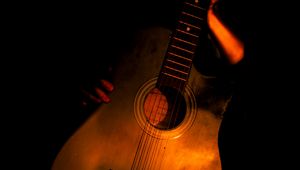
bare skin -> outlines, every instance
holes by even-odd
[[[216,39],[221,46],[230,64],[236,64],[240,62],[243,59],[244,55],[244,45],[231,31],[215,14],[214,10],[213,9],[214,4],[219,0],[211,0],[210,6],[208,10],[207,17],[208,25],[213,34],[216,38]]]

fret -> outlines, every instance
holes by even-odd
[[[193,57],[193,54],[190,53],[177,48],[170,47],[168,51],[175,56],[179,58],[180,57],[186,60],[190,60],[191,61]],[[174,55],[175,54],[177,55]]]
[[[181,66],[189,69],[190,67],[190,66],[179,63],[170,59],[166,59],[166,61],[170,62],[168,63],[173,63],[179,66]]]
[[[201,29],[200,27],[194,28],[196,27],[189,26],[190,24],[189,25],[181,23],[180,21],[177,26],[177,29],[185,31],[195,35],[199,35],[201,30]]]
[[[185,57],[179,55],[175,53],[169,51],[167,54],[167,56],[169,56],[173,58],[173,57],[177,58],[182,59],[181,62],[182,60],[185,61],[192,62],[192,59]],[[185,64],[188,65],[190,64]]]
[[[190,6],[191,6],[198,9],[206,11],[205,9],[199,6],[192,3],[186,2],[183,3]]]
[[[181,58],[177,56],[171,54],[173,53],[169,54],[171,53],[167,53],[166,58],[166,60],[164,64],[167,65],[173,65],[169,62],[167,62],[167,60],[171,60],[177,63],[179,63],[186,66],[190,67],[192,64],[192,60],[182,57],[183,58]],[[187,70],[183,68],[182,68],[182,70]],[[178,68],[181,66],[176,67]]]
[[[186,79],[178,77],[178,76],[173,75],[163,72],[162,71],[163,74],[177,79],[179,80],[186,81]]]
[[[198,38],[200,36],[193,34],[192,34],[188,32],[178,29],[175,30],[185,34]]]
[[[198,27],[202,28],[201,27],[205,22],[204,20],[200,20],[195,18],[189,17],[191,16],[181,14],[179,17],[179,20],[183,22],[188,23],[191,25],[196,26],[194,27]]]
[[[179,19],[179,23],[183,24],[190,27],[200,30],[201,30],[201,27],[196,26],[188,23],[186,22],[180,21]]]
[[[184,74],[175,70],[169,68],[164,67],[162,68],[162,72],[164,72],[175,76],[185,79],[189,78],[188,77],[188,75],[186,74]]]
[[[197,19],[203,21],[204,19],[194,15],[186,12],[182,12],[183,15],[184,13],[184,15],[192,17]]]
[[[164,88],[166,86],[172,87],[177,89],[181,91],[182,90],[184,89],[185,83],[188,80],[186,79],[179,78],[174,77],[170,74],[167,73],[165,74],[162,73],[160,76],[160,78],[158,80],[158,84],[157,88]]]
[[[190,42],[194,44],[198,44],[199,40],[198,35],[193,34],[177,29],[176,29],[173,36],[189,42]],[[196,36],[193,36],[194,35]]]
[[[181,50],[187,52],[191,54],[195,54],[194,53],[193,51],[190,51],[186,49],[173,45],[171,45],[171,47]]]
[[[172,67],[170,67],[166,65],[165,68],[178,72],[186,75],[189,73],[187,72],[185,72]]]
[[[205,9],[198,7],[200,8],[196,8],[190,5],[186,4],[184,4],[182,11],[186,12],[187,13],[202,19],[206,18],[207,14],[206,10],[203,10]]]
[[[191,52],[195,52],[196,50],[196,46],[197,48],[196,44],[190,43],[187,41],[183,40],[179,38],[173,37],[173,38],[170,43],[171,47],[172,45],[182,48]]]
[[[190,3],[195,5],[199,6],[199,0],[184,0],[184,2]]]
[[[203,9],[204,10],[205,10],[207,9],[203,7],[207,7],[209,5],[209,1],[207,0],[184,0],[184,3],[189,3],[199,7]]]
[[[188,79],[188,75],[183,74],[170,69],[164,68],[162,70],[163,73],[166,73],[170,75],[175,76],[178,78],[180,78],[186,80]]]
[[[189,42],[179,38],[175,37],[173,39],[178,41],[183,42],[186,44],[192,45],[193,46],[197,46],[197,44]]]
[[[157,83],[158,87],[169,86],[181,90],[183,90],[188,79],[189,75],[192,65],[192,60],[196,51],[199,42],[199,38],[201,35],[202,27],[206,22],[206,11],[204,8],[202,0],[185,0],[183,4],[181,13],[179,15],[179,19],[175,31],[173,31],[172,37],[169,44],[163,65],[161,69],[160,75]]]
[[[187,80],[185,79],[181,79],[183,78],[178,79],[167,73],[165,74],[162,73],[160,76],[161,76],[158,80],[157,88],[158,88],[163,91],[164,89],[164,87],[169,86],[167,87],[172,87],[179,90],[180,91],[184,90],[185,84]],[[160,89],[161,88],[163,89]]]
[[[188,68],[180,65],[174,64],[176,63],[169,62],[167,61],[163,67],[167,68],[168,69],[172,69],[170,70],[174,69],[172,70],[179,72],[183,74],[188,74],[190,70],[190,65]],[[164,71],[167,72],[169,71]]]

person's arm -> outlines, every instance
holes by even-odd
[[[207,15],[208,25],[213,34],[218,42],[221,46],[230,64],[236,64],[242,60],[244,56],[244,44],[231,32],[229,28],[225,26],[221,20],[215,15],[215,10],[214,12],[213,7],[218,0],[211,0],[211,2]]]

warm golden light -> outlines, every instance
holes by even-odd
[[[215,36],[218,40],[223,48],[224,52],[225,52],[228,59],[231,64],[235,64],[242,60],[242,59],[244,56],[244,44],[240,41],[230,32],[228,28],[226,28],[216,16],[214,13],[212,8],[211,7],[208,11],[208,24]]]
[[[168,107],[166,96],[165,96],[156,88],[155,87],[147,96],[144,105],[144,112],[146,115],[146,116],[151,123],[151,124],[156,125],[157,125],[166,118]]]

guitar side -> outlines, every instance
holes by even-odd
[[[140,39],[137,41],[138,46],[132,53],[123,57],[121,62],[122,66],[118,67],[116,71],[118,73],[115,77],[114,82],[116,86],[115,91],[111,94],[112,103],[100,106],[91,116],[74,134],[66,143],[55,159],[52,169],[57,170],[63,169],[82,170],[111,169],[131,169],[139,144],[142,134],[146,135],[136,119],[134,112],[134,103],[137,93],[142,85],[149,80],[157,76],[163,60],[169,40],[170,31],[163,28],[152,28],[141,33]],[[190,128],[183,133],[179,137],[166,140],[149,137],[154,145],[148,144],[146,146],[158,150],[148,157],[142,158],[146,161],[144,169],[188,169],[217,170],[221,169],[218,147],[218,132],[222,119],[214,114],[211,110],[198,106],[195,111],[195,118]],[[209,84],[210,78],[203,78],[196,69],[192,68],[188,84],[192,89],[195,96],[200,95],[212,85]],[[215,107],[226,107],[227,100],[220,101],[221,105]]]

